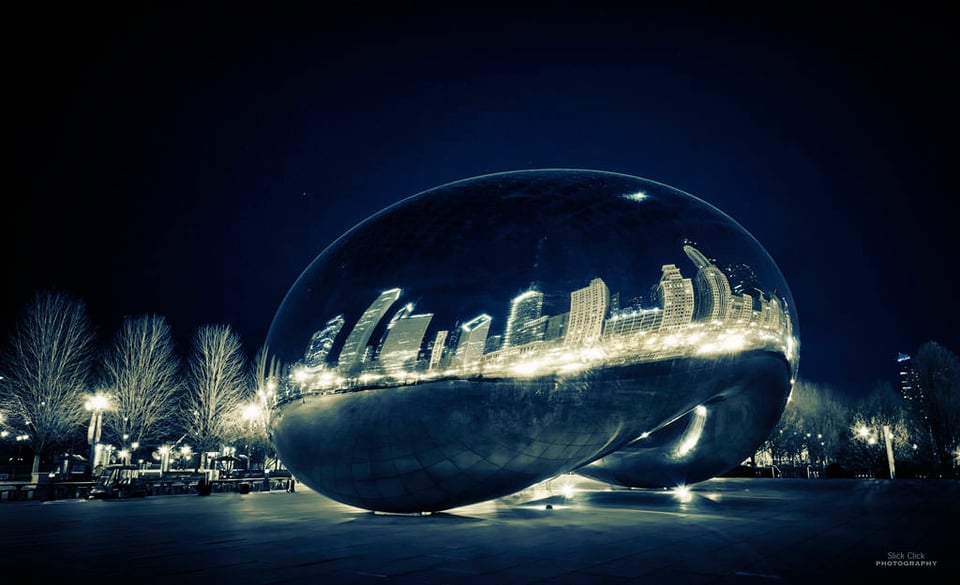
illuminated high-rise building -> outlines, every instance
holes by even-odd
[[[393,322],[387,333],[379,355],[380,363],[386,372],[399,370],[408,369],[416,364],[427,328],[434,314],[405,315]]]
[[[779,301],[776,297],[772,297],[767,300],[761,300],[761,316],[759,325],[763,328],[779,331],[786,331],[786,324],[784,321],[784,312]]]
[[[604,335],[608,337],[613,336],[623,336],[641,332],[658,330],[663,317],[661,308],[643,309],[635,308],[617,312],[606,321],[604,328]]]
[[[397,310],[386,324],[380,335],[380,339],[376,346],[369,348],[374,359],[379,360],[382,349],[390,332],[395,324],[400,320],[411,314],[415,308],[414,303],[407,303]],[[366,363],[366,358],[361,362]],[[372,346],[374,344],[368,344]]]
[[[913,366],[911,355],[901,353],[896,357],[899,369],[900,387],[900,393],[908,410],[916,421],[922,421],[925,428],[928,424],[928,416],[926,410],[926,401],[918,373]]]
[[[538,337],[536,327],[529,327],[530,323],[541,318],[543,302],[543,292],[530,289],[511,299],[510,309],[506,324],[506,329],[503,340],[503,349],[542,339],[542,327]]]
[[[569,321],[569,312],[549,317],[546,324],[545,329],[544,340],[549,341],[563,339],[566,333],[568,321]]]
[[[587,287],[571,292],[571,302],[568,323],[564,343],[570,345],[580,345],[592,343],[600,339],[609,303],[610,294],[607,286],[601,278],[594,278]]]
[[[362,315],[347,338],[339,357],[338,366],[348,375],[354,374],[361,364],[364,357],[367,353],[367,345],[374,330],[383,318],[389,309],[399,298],[402,292],[399,287],[381,292],[377,299],[372,303]]]
[[[478,359],[482,356],[484,351],[487,337],[492,319],[489,315],[483,314],[472,319],[460,327],[460,336],[456,351],[456,358],[458,365],[465,366]]]
[[[544,315],[526,322],[516,332],[515,338],[517,346],[544,340],[546,333],[546,326],[550,319],[550,316]]]
[[[730,308],[727,315],[727,322],[741,326],[749,324],[753,313],[753,307],[754,301],[750,294],[743,294],[741,295],[734,295],[731,299]]]
[[[310,367],[326,366],[326,359],[329,354],[337,336],[345,323],[344,315],[339,315],[327,321],[324,328],[314,333],[312,336],[304,357],[304,364]]]
[[[694,310],[694,291],[691,279],[683,277],[679,269],[674,264],[662,265],[662,273],[657,291],[663,314],[660,326],[660,331],[677,329],[691,322]]]
[[[689,244],[685,244],[682,249],[698,269],[695,278],[695,304],[693,320],[722,320],[726,318],[732,296],[730,284],[725,274],[704,255],[698,250]]]

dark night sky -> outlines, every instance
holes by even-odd
[[[370,4],[347,15],[344,7],[270,10],[235,4],[156,3],[135,8],[43,7],[15,9],[7,15],[5,82],[8,174],[3,228],[5,329],[36,289],[62,289],[85,301],[104,340],[116,331],[123,316],[156,313],[168,318],[183,354],[196,326],[227,322],[241,334],[250,355],[263,343],[275,311],[295,279],[323,249],[346,230],[391,203],[443,183],[492,172],[545,167],[572,167],[615,171],[660,181],[707,200],[737,220],[766,247],[791,285],[802,335],[800,377],[860,394],[881,378],[895,381],[895,355],[932,339],[960,352],[949,278],[957,189],[947,172],[957,159],[956,35],[947,13],[809,9],[800,4],[676,4],[670,7],[605,8],[601,2],[548,10],[483,3],[440,9],[414,4],[382,9]]]

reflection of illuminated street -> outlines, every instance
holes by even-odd
[[[305,392],[319,392],[343,390],[373,386],[379,387],[415,384],[448,378],[497,377],[521,378],[545,376],[568,376],[599,368],[692,357],[721,357],[753,350],[766,350],[782,353],[790,362],[796,351],[794,339],[776,331],[748,326],[727,326],[694,322],[681,330],[668,333],[644,332],[628,336],[618,336],[586,347],[572,348],[560,342],[535,342],[534,347],[514,348],[519,351],[487,354],[462,367],[438,371],[383,374],[368,372],[349,378],[332,369],[300,367],[292,372],[293,382]]]

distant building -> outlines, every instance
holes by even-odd
[[[568,326],[563,342],[568,345],[581,345],[590,344],[600,339],[609,303],[610,294],[607,286],[601,278],[594,278],[587,287],[571,292],[571,301]]]
[[[679,269],[674,264],[662,265],[662,275],[658,287],[658,295],[662,310],[662,319],[660,325],[660,331],[667,331],[680,328],[690,323],[692,319],[694,310],[694,291],[691,279],[683,277]]]
[[[446,330],[439,330],[436,334],[430,350],[429,369],[434,370],[441,368],[442,360],[445,354],[446,345],[445,345],[449,332]]]
[[[563,339],[566,333],[567,327],[569,320],[569,312],[549,317],[546,323],[544,338],[547,341],[551,341]]]
[[[772,297],[768,300],[761,300],[761,312],[759,322],[759,326],[766,329],[785,331],[787,328],[784,317],[784,312],[779,301],[776,297]]]
[[[698,269],[695,278],[695,303],[693,320],[721,321],[726,318],[732,297],[732,291],[726,275],[704,255],[691,245],[687,244],[683,246],[684,251]]]
[[[361,316],[346,340],[338,361],[338,366],[348,375],[355,373],[362,363],[364,357],[368,355],[367,345],[375,329],[390,308],[399,298],[402,291],[398,288],[394,288],[382,292]]]
[[[434,314],[417,314],[415,315],[405,315],[392,324],[387,334],[381,350],[379,359],[382,367],[387,372],[409,369],[416,365],[427,328]]]
[[[753,298],[747,293],[742,295],[736,295],[731,298],[730,309],[727,316],[727,322],[741,326],[749,324],[752,318],[753,312]]]
[[[337,336],[345,323],[344,315],[339,315],[327,321],[324,328],[314,333],[311,338],[310,342],[304,356],[304,364],[310,367],[326,366],[326,360],[333,346]]]
[[[546,322],[542,318],[543,296],[542,292],[531,289],[522,293],[511,300],[502,347],[505,349],[511,347],[516,346],[543,339],[543,326]]]
[[[916,421],[922,421],[924,427],[928,427],[929,423],[926,401],[922,385],[920,383],[919,374],[913,366],[911,355],[900,353],[897,357],[900,385],[899,389],[906,408]]]
[[[658,331],[664,314],[660,308],[644,309],[633,308],[624,310],[614,314],[605,323],[604,336],[622,336],[647,331]]]
[[[456,352],[456,358],[458,365],[465,366],[479,359],[483,354],[486,344],[486,340],[492,319],[489,315],[483,314],[472,319],[460,327],[460,336]]]

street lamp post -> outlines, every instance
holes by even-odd
[[[880,432],[884,441],[887,459],[889,474],[889,479],[895,479],[895,460],[892,439],[892,433],[889,425],[881,425]],[[864,425],[860,425],[857,429],[857,435],[862,439],[866,440],[868,444],[873,445],[877,443],[876,430],[868,427]]]
[[[109,405],[109,399],[100,392],[86,400],[85,409],[91,412],[91,418],[88,430],[88,443],[91,447],[90,463],[92,474],[98,463],[99,450],[98,448],[102,433],[102,424],[103,412]]]
[[[895,463],[891,432],[889,425],[882,425],[882,430],[884,438],[890,479],[895,479]]]
[[[169,459],[171,448],[167,445],[162,445],[159,449],[161,463],[160,472],[160,477],[162,478],[164,473],[168,471]]]
[[[256,439],[256,431],[259,431],[259,426],[262,421],[262,414],[263,410],[258,402],[252,402],[243,407],[242,413],[242,417],[247,424],[248,440],[246,445],[247,467],[249,469],[253,460],[253,455],[251,445]]]
[[[189,461],[192,454],[192,448],[188,445],[183,445],[180,447],[181,461],[181,469],[189,466]]]

